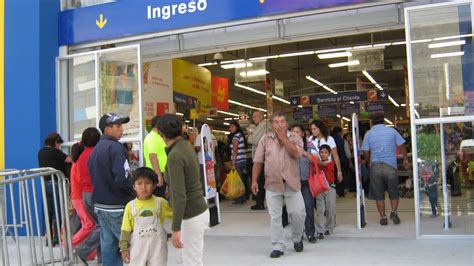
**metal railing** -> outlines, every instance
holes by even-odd
[[[65,265],[73,263],[72,237],[69,216],[68,186],[67,180],[62,172],[51,168],[37,168],[25,170],[0,170],[0,177],[0,259],[4,265],[53,265],[58,264]],[[58,240],[58,246],[54,248],[53,236]],[[50,220],[49,210],[53,213],[54,220]]]

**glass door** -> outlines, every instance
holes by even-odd
[[[124,134],[120,140],[128,148],[132,166],[143,165],[141,153],[143,134],[141,75],[140,49],[138,45],[97,51],[57,58],[57,98],[59,99],[57,107],[58,121],[58,130],[65,141],[64,146],[66,150],[81,138],[82,132],[89,127],[97,127],[101,116],[108,112],[113,112],[123,116],[130,116],[130,122],[124,125]]]
[[[474,235],[474,117],[474,69],[472,4],[470,0],[465,2],[447,3],[405,9],[407,52],[409,75],[410,107],[413,163],[415,186],[416,226],[417,238],[468,238]]]

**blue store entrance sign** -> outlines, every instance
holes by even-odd
[[[59,15],[59,45],[68,45],[129,36],[208,25],[261,17],[306,11],[310,10],[374,2],[374,0],[253,0],[170,0],[166,1],[150,0],[119,0],[115,2],[63,11]]]
[[[310,104],[313,105],[329,104],[340,103],[359,102],[363,102],[367,101],[368,97],[368,93],[372,92],[377,94],[378,100],[385,100],[388,98],[388,94],[384,91],[374,90],[370,90],[366,91],[355,91],[339,92],[338,94],[326,93],[318,94],[310,96]],[[294,96],[290,98],[290,102],[292,106],[296,106],[301,104],[301,98],[307,96]]]

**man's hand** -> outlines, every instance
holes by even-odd
[[[124,263],[129,264],[130,262],[130,254],[129,250],[126,250],[121,252],[122,259]]]
[[[275,126],[274,129],[276,135],[279,141],[282,142],[288,138],[287,135],[287,134],[286,130],[283,129],[279,126]]]
[[[183,248],[183,244],[181,240],[181,232],[179,231],[173,231],[172,234],[171,240],[174,247],[178,249],[179,249]]]
[[[338,184],[339,182],[340,184],[343,180],[343,177],[342,172],[338,172],[337,175]]]
[[[257,195],[258,191],[259,191],[258,184],[257,182],[252,182],[251,189],[252,193],[255,195]]]
[[[158,188],[163,186],[164,184],[164,179],[162,174],[158,174],[158,181],[157,186]]]

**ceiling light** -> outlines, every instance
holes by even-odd
[[[353,55],[351,54],[353,53],[345,51],[347,52],[326,53],[328,54],[318,54],[318,58],[321,59],[337,58],[342,57],[348,57]]]
[[[388,94],[388,99],[391,101],[394,106],[399,107],[401,106],[394,100],[396,99],[394,99],[389,95]]]
[[[185,123],[190,123],[192,121],[188,120],[185,120]]]
[[[458,38],[471,37],[474,35],[474,34],[465,34],[463,35],[459,35],[449,36],[434,38],[433,41],[436,41],[445,40]]]
[[[319,50],[315,51],[316,54],[325,53],[335,52],[342,51],[346,51],[351,49],[351,47],[345,47],[341,48],[337,48],[331,49]]]
[[[221,68],[225,69],[240,68],[251,67],[254,65],[250,62],[237,62],[239,63],[223,64],[222,63]]]
[[[352,105],[354,105],[356,103],[353,101],[348,102]]]
[[[234,113],[227,112],[225,111],[217,110],[217,113],[219,113],[232,116],[237,117],[239,117],[239,115]]]
[[[339,63],[330,64],[328,65],[331,69],[332,68],[347,66],[358,65],[360,64],[359,60],[353,60],[351,61]]]
[[[299,105],[296,107],[300,108],[303,108],[303,105]]]
[[[230,124],[231,123],[225,122],[223,122],[223,125],[229,126]]]
[[[259,69],[261,70],[254,70],[244,71],[240,72],[240,76],[245,78],[247,77],[251,77],[265,75],[270,73],[268,71],[264,69]]]
[[[457,40],[459,41],[454,41],[438,43],[433,43],[428,45],[429,48],[437,48],[453,46],[463,45],[467,42],[464,40]]]
[[[279,57],[290,57],[306,55],[311,55],[315,53],[314,51],[307,51],[303,52],[290,53],[284,54],[280,54]]]
[[[284,99],[277,96],[272,96],[272,98],[279,101],[287,104],[290,105],[290,102]]]
[[[337,94],[337,92],[327,86],[319,81],[315,79],[310,76],[306,76],[306,80],[307,79],[329,91],[334,94]]]
[[[377,47],[383,47],[390,46],[393,44],[391,43],[383,43],[379,44],[375,44],[372,46]]]
[[[433,54],[432,53],[431,58],[440,58],[449,57],[458,56],[462,56],[464,55],[464,51],[459,52],[443,53],[437,54]]]
[[[228,131],[216,130],[212,130],[215,132],[227,134],[227,135],[231,133]]]
[[[198,66],[203,67],[214,65],[218,65],[217,64],[216,62],[208,62],[210,63],[206,63],[198,64]]]
[[[343,116],[342,119],[349,122],[352,121],[348,118]]]
[[[259,111],[267,112],[267,110],[265,109],[252,106],[250,106],[250,105],[238,102],[237,101],[229,100],[228,102],[232,104],[238,105],[244,107],[256,110],[261,110]]]
[[[377,84],[375,84],[375,87],[379,89],[380,90],[384,90],[382,86],[381,88],[381,85]]]
[[[339,118],[341,118],[341,115],[337,114],[336,116]]]
[[[414,111],[415,115],[419,120],[420,118],[420,116],[417,110],[415,108]]]
[[[373,77],[365,70],[362,71],[362,72],[367,79],[369,79],[370,82],[376,87],[380,90],[383,90],[383,87],[377,83]]]
[[[233,120],[235,118],[224,118],[225,121]]]
[[[370,45],[363,45],[359,46],[355,46],[351,48],[353,49],[360,49],[371,48],[374,46]]]
[[[208,121],[214,121],[214,119],[212,118],[207,118]]]
[[[244,61],[244,59],[238,59],[234,60],[222,61],[221,64],[229,64],[233,63],[240,62]],[[205,66],[218,65],[218,63],[216,62],[208,62],[210,63],[206,63],[198,64],[198,66],[205,67]]]
[[[176,112],[176,115],[179,116],[184,116],[184,114],[182,113]]]
[[[384,118],[385,121],[391,125],[393,125],[393,122],[386,118]]]
[[[281,57],[278,55],[269,55],[271,56],[268,56],[256,57],[248,59],[251,61],[261,61],[269,59],[273,59]]]
[[[393,42],[392,45],[405,45],[406,43],[406,41],[402,41],[398,42]]]
[[[239,87],[252,92],[263,95],[266,95],[266,93],[255,89],[250,87],[246,86],[236,83],[233,84],[237,87]]]
[[[399,104],[401,105],[399,106],[406,107],[406,104],[402,103],[403,104]]]

